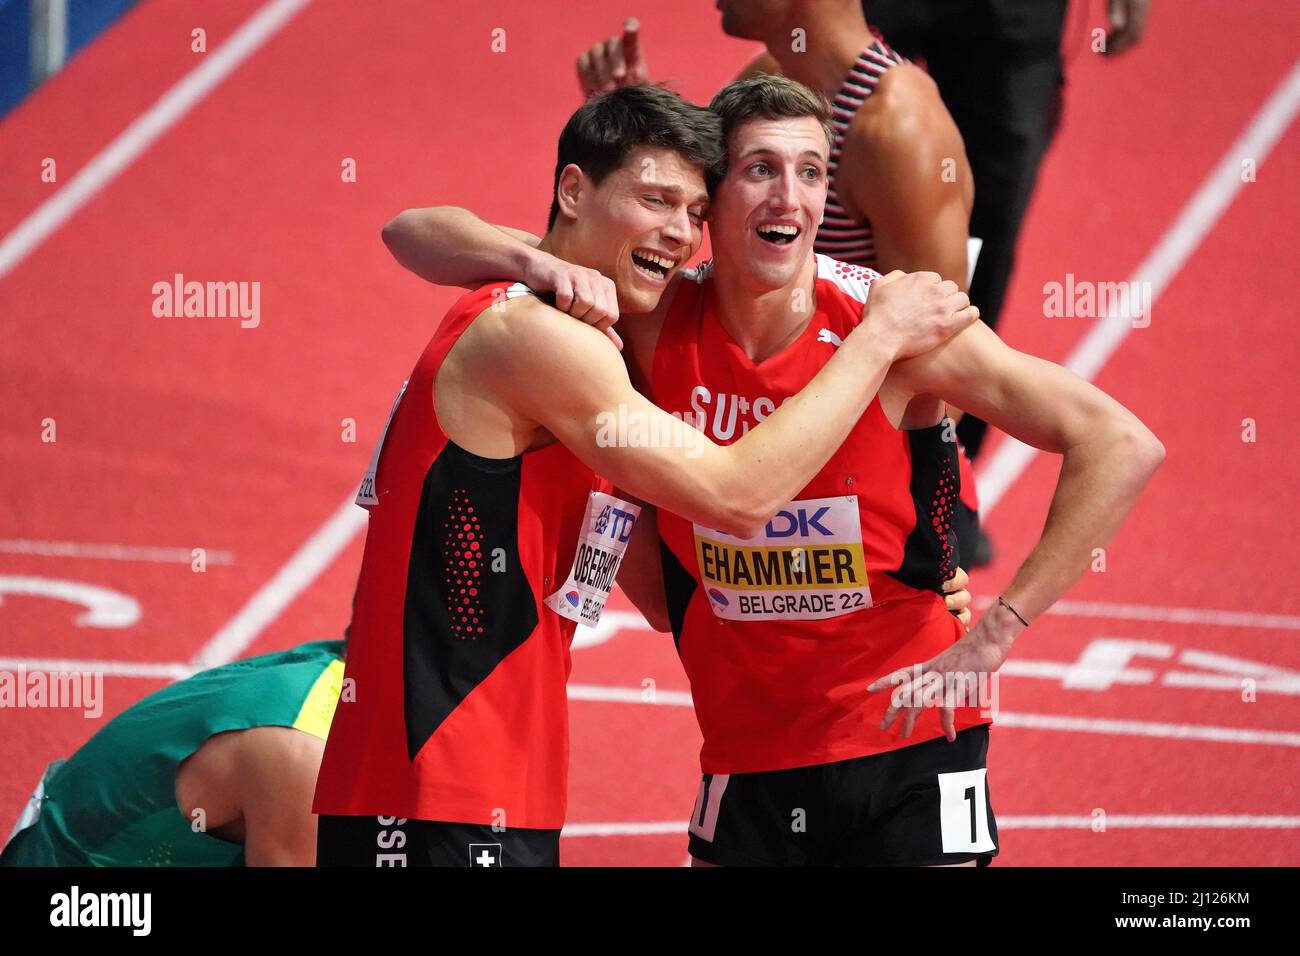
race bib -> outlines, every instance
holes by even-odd
[[[591,492],[586,517],[578,539],[577,549],[571,570],[562,586],[545,600],[546,605],[563,617],[591,627],[596,626],[614,583],[617,572],[640,513],[640,507],[605,493]]]
[[[775,515],[759,534],[746,540],[694,524],[694,536],[697,561],[707,599],[717,617],[732,620],[811,620],[835,617],[873,606],[865,568],[857,496],[836,497],[793,501]]]
[[[378,505],[379,501],[376,495],[375,482],[376,474],[383,444],[395,413],[409,383],[404,381],[398,395],[393,404],[365,474],[360,485],[355,504],[368,509]]]

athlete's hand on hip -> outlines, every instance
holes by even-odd
[[[619,86],[641,84],[649,82],[648,68],[640,49],[639,32],[639,21],[630,17],[624,22],[623,33],[598,42],[577,58],[577,69],[579,82],[585,97],[611,91]]]
[[[971,593],[968,589],[969,577],[966,571],[959,566],[952,576],[943,583],[943,589],[945,596],[945,605],[965,627],[969,627],[971,619],[970,603],[972,598]]]
[[[870,327],[872,334],[891,347],[895,361],[925,353],[945,342],[978,319],[979,312],[955,283],[932,272],[905,273],[894,271],[874,281],[864,305],[862,326]]]
[[[893,673],[870,684],[867,689],[869,693],[892,689],[891,702],[881,722],[881,730],[887,730],[903,715],[900,736],[909,737],[925,706],[939,706],[941,728],[949,743],[955,740],[955,706],[975,706],[991,710],[997,703],[980,697],[982,691],[995,692],[989,677],[1000,668],[1009,653],[1013,638],[1006,629],[986,622],[991,620],[987,614],[964,637],[928,661]],[[926,674],[941,675],[941,684]]]
[[[624,342],[612,327],[619,317],[616,286],[613,281],[599,271],[573,264],[541,250],[536,250],[522,276],[523,283],[535,292],[554,292],[557,309],[591,325],[606,335],[621,351]]]

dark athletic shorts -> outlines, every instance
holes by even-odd
[[[518,829],[494,830],[491,826],[390,817],[321,815],[318,824],[317,867],[425,867],[440,866],[477,867],[559,866],[559,830]]]
[[[986,866],[997,853],[997,830],[986,783],[986,762],[989,734],[987,724],[959,732],[952,744],[942,737],[885,753],[789,770],[725,775],[704,775],[690,824],[689,851],[698,860],[723,866],[805,865],[820,866],[921,866],[965,863],[974,860]]]

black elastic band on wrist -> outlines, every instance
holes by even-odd
[[[1029,623],[1002,597],[1000,595],[997,599],[997,603],[1006,608],[1011,613],[1027,628],[1029,627]]]

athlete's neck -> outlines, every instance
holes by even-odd
[[[784,75],[832,98],[837,94],[856,59],[874,40],[859,5],[855,2],[848,11],[811,5],[800,10],[800,22],[773,34],[767,45],[768,52],[779,64]],[[796,44],[792,32],[796,27],[803,30],[803,53],[791,48]]]
[[[563,230],[553,228],[544,235],[540,240],[537,247],[539,251],[546,252],[560,259],[570,262],[574,262],[571,246]]]
[[[757,290],[748,285],[743,270],[720,268],[715,261],[714,286],[719,321],[733,341],[742,348],[752,361],[761,362],[785,349],[804,331],[816,310],[815,293],[816,259],[811,254],[807,263],[794,281],[780,288]]]

